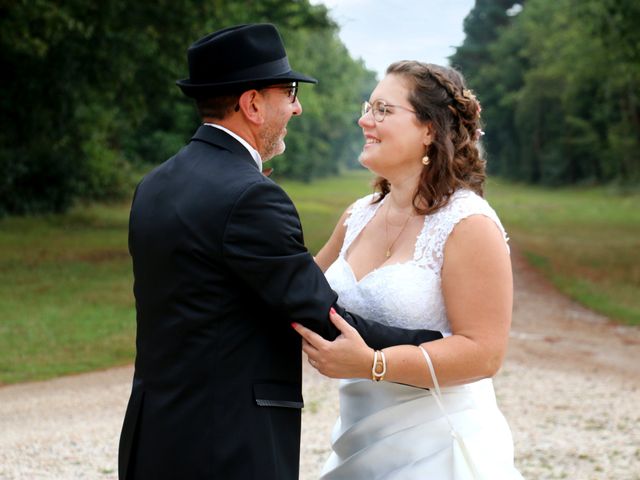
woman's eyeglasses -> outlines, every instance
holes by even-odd
[[[399,108],[413,113],[417,113],[415,111],[403,106],[395,105],[388,104],[382,100],[375,100],[372,104],[365,100],[362,105],[361,113],[362,117],[371,111],[376,122],[382,122],[389,111],[389,107],[395,108]]]

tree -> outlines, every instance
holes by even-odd
[[[196,0],[108,0],[92,3],[79,0],[20,0],[0,5],[0,58],[8,74],[0,78],[0,214],[64,210],[77,198],[103,199],[120,196],[131,191],[132,170],[164,161],[188,140],[198,121],[192,101],[181,94],[174,81],[187,76],[186,52],[189,42],[227,25],[255,22],[273,22],[281,29],[293,65],[320,78],[319,88],[301,88],[306,115],[291,122],[288,154],[277,162],[279,173],[306,179],[336,171],[353,154],[356,129],[350,102],[357,103],[359,93],[370,85],[373,74],[349,57],[324,6],[310,4],[308,0],[253,0],[200,2]]]
[[[530,182],[549,184],[621,182],[637,182],[640,178],[640,163],[637,154],[640,140],[640,114],[638,94],[640,83],[640,36],[634,26],[640,18],[640,4],[624,0],[529,0],[518,15],[495,30],[496,36],[486,35],[481,46],[473,43],[474,36],[468,36],[462,48],[453,57],[476,67],[468,76],[482,103],[490,165],[493,172]],[[480,62],[469,63],[466,42],[483,54]]]

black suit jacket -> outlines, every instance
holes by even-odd
[[[180,152],[147,175],[138,186],[131,208],[129,242],[133,263],[137,319],[137,351],[133,387],[122,430],[119,457],[119,475],[122,480],[202,479],[247,480],[289,480],[298,479],[301,395],[301,339],[289,324],[296,321],[333,340],[339,333],[327,317],[337,298],[304,246],[301,225],[295,207],[282,189],[260,172],[247,150],[231,136],[213,127],[203,126]],[[377,348],[404,343],[417,343],[441,337],[440,332],[412,331],[386,327],[351,315],[338,307],[338,311],[356,328],[371,347]]]

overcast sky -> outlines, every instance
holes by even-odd
[[[453,47],[460,45],[464,38],[462,26],[465,17],[474,6],[475,0],[310,0],[316,4],[322,3],[327,6],[333,19],[340,25],[340,37],[353,56],[363,58],[368,68],[377,72],[380,79],[383,75],[387,66],[394,61],[406,59],[417,60],[444,65],[448,65],[447,57],[455,52]]]

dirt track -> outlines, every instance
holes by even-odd
[[[503,369],[495,380],[499,402],[513,430],[517,464],[527,480],[560,479],[586,480],[595,479],[640,480],[640,329],[618,326],[566,299],[514,254],[516,297],[510,350]],[[128,396],[132,371],[131,366],[99,372],[0,388],[0,479],[115,479],[118,435]],[[311,369],[306,369],[304,384],[306,407],[303,413],[302,466],[301,480],[314,479],[328,453],[328,437],[337,412],[337,382],[323,378]]]

